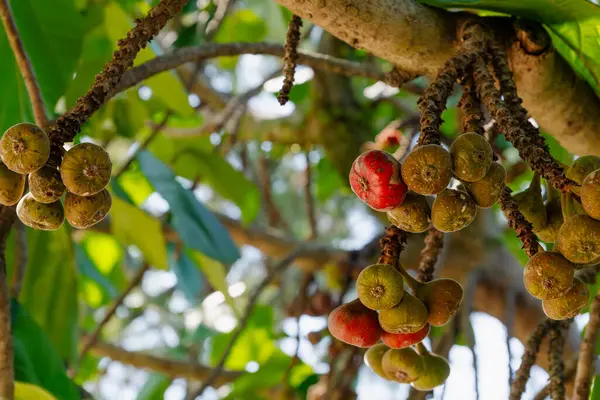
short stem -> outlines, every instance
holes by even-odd
[[[539,172],[535,171],[533,177],[529,186],[528,190],[534,192],[540,192],[541,190],[541,176]]]
[[[414,293],[416,294],[417,292],[423,284],[418,281],[413,277],[400,265],[398,265],[398,270],[401,274],[410,288],[411,288]]]
[[[566,220],[572,216],[575,215],[575,210],[573,202],[573,194],[569,192],[570,193],[563,193],[565,192],[561,193],[561,207],[564,220]]]
[[[429,354],[429,351],[423,343],[424,342],[419,342],[417,345],[417,349],[420,355],[424,355]]]

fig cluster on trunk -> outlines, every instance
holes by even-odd
[[[82,229],[90,227],[101,221],[108,213],[112,204],[111,194],[106,188],[110,180],[112,165],[109,155],[102,147],[91,143],[82,143],[74,146],[65,153],[58,168],[53,165],[57,162],[49,163],[51,151],[51,143],[47,133],[41,128],[31,123],[19,123],[7,129],[0,141],[0,204],[7,206],[17,205],[17,215],[24,224],[37,230],[55,230],[60,228],[66,219],[72,226]],[[25,194],[26,183],[30,192]]]

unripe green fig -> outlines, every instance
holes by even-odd
[[[60,200],[53,203],[46,204],[36,201],[30,193],[29,193],[22,197],[17,206],[17,215],[23,224],[32,228],[39,230],[51,231],[59,229],[64,221],[64,211]]]
[[[463,299],[463,288],[459,283],[451,279],[443,278],[434,280],[425,284],[419,288],[417,295],[424,303],[428,311],[428,323],[433,326],[437,327],[446,325],[458,311]]]
[[[533,178],[528,188],[525,190],[513,196],[513,198],[517,203],[519,210],[523,215],[532,225],[534,230],[538,230],[544,227],[547,222],[546,210],[544,206],[544,202],[542,196],[540,182],[540,174],[535,173]]]
[[[452,177],[452,161],[449,153],[441,146],[432,144],[421,146],[413,150],[406,158],[401,171],[403,180],[408,186],[409,190],[422,195],[429,195],[438,194],[446,188]]]
[[[550,318],[554,320],[563,320],[575,317],[587,306],[589,300],[590,292],[588,287],[584,282],[575,277],[573,286],[562,296],[555,299],[545,300],[542,303],[544,313]]]
[[[22,174],[29,174],[41,168],[48,160],[50,153],[50,141],[45,131],[36,125],[28,123],[19,123],[7,129],[0,140],[0,157],[5,165],[12,171]]]
[[[574,265],[565,258],[559,253],[555,252],[541,251],[530,258],[525,267],[524,274],[524,281],[525,287],[530,294],[535,297],[542,300],[555,299],[565,294],[573,286],[574,272]]]
[[[422,355],[422,360],[424,367],[424,372],[417,380],[411,383],[411,386],[420,391],[428,391],[433,389],[438,386],[442,385],[447,379],[450,373],[450,366],[448,361],[444,357],[431,353]]]
[[[62,182],[60,172],[55,168],[47,165],[28,175],[29,190],[36,200],[42,203],[51,203],[61,198],[65,191],[65,186]]]
[[[362,270],[357,279],[356,284],[359,299],[367,307],[374,310],[379,310],[391,308],[400,302],[404,293],[404,282],[402,276],[398,270],[390,265],[384,264],[373,264]]]
[[[112,168],[112,163],[108,154],[102,147],[91,143],[81,143],[68,150],[63,158],[60,168],[60,173],[64,184],[69,192],[79,196],[91,196],[103,190],[109,184]]]
[[[592,262],[600,257],[600,222],[584,214],[577,214],[566,219],[559,230],[556,241],[556,249],[568,260],[576,264],[587,264]]]
[[[410,383],[415,381],[421,377],[424,372],[424,365],[421,357],[416,351],[409,347],[408,348],[398,349],[390,349],[383,355],[382,366],[384,372],[388,379],[401,383]]]
[[[0,204],[7,206],[11,206],[17,203],[23,195],[25,186],[26,176],[10,170],[6,165],[0,162]]]
[[[480,208],[490,208],[497,202],[506,180],[506,171],[502,165],[493,161],[486,175],[480,180],[473,182],[463,182],[464,187],[471,197]]]
[[[545,205],[547,218],[547,224],[542,228],[534,231],[538,238],[547,243],[553,243],[555,242],[559,231],[564,221],[561,205],[560,198],[556,198],[549,201],[547,201]]]
[[[585,177],[595,170],[600,169],[600,157],[590,155],[577,158],[570,167],[566,170],[566,177],[574,181],[580,185],[584,182]]]
[[[399,207],[387,212],[388,220],[394,225],[402,230],[413,233],[420,233],[425,231],[431,226],[431,209],[427,201],[426,197],[409,191],[404,201]]]
[[[581,203],[586,213],[591,217],[597,220],[600,220],[600,169],[598,169],[589,174],[584,180],[580,192]]]
[[[94,195],[85,197],[76,195],[68,191],[65,200],[65,215],[68,222],[74,227],[80,229],[88,228],[98,223],[104,219],[110,210],[112,205],[112,198],[110,192],[105,189]]]
[[[374,372],[381,377],[387,380],[388,379],[384,372],[382,365],[382,361],[384,354],[390,349],[384,344],[380,343],[375,345],[371,347],[365,352],[364,359],[365,364]]]
[[[393,307],[379,312],[379,323],[383,330],[390,333],[413,333],[419,331],[427,324],[428,314],[427,310],[422,301],[409,293],[405,292],[400,303]]]
[[[491,147],[487,140],[483,136],[476,133],[466,133],[459,136],[452,144],[450,148],[450,154],[452,158],[452,169],[455,176],[460,180],[466,182],[475,182],[482,179],[487,173],[493,161],[493,152]]]
[[[475,203],[466,192],[452,189],[446,189],[437,196],[432,205],[432,223],[435,228],[442,232],[453,232],[461,230],[468,226],[474,219],[477,213],[477,207]]]

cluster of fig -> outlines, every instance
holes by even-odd
[[[544,311],[549,318],[557,320],[569,319],[577,315],[588,305],[590,293],[586,284],[574,275],[576,270],[600,264],[600,157],[590,156],[577,158],[567,170],[566,176],[581,186],[571,192],[559,195],[549,188],[548,198],[544,203],[538,178],[534,177],[529,188],[515,196],[520,210],[531,223],[537,236],[546,243],[555,244],[551,251],[541,251],[529,260],[524,271],[524,283],[530,294],[542,301]]]
[[[60,228],[65,219],[73,226],[81,229],[90,227],[101,221],[111,209],[112,199],[106,187],[110,180],[112,165],[109,155],[103,148],[91,143],[82,143],[74,146],[64,154],[58,168],[49,163],[51,148],[50,139],[44,130],[34,124],[20,123],[6,130],[0,141],[0,204],[7,206],[17,205],[17,215],[24,224],[34,229],[51,231]],[[27,183],[29,192],[24,195]],[[64,194],[64,207],[61,200]]]
[[[409,383],[418,390],[429,390],[442,384],[447,378],[450,371],[448,363],[444,358],[428,352],[422,342],[428,336],[431,326],[437,327],[446,325],[454,316],[458,310],[463,298],[463,289],[459,283],[450,279],[439,279],[426,283],[418,282],[403,270],[387,264],[372,264],[359,273],[356,283],[358,298],[333,310],[328,319],[328,328],[331,334],[340,341],[355,346],[369,349],[365,356],[365,362],[372,370],[383,378],[401,383]],[[411,346],[417,346],[419,351],[415,351]],[[409,288],[405,290],[405,278]]]
[[[441,232],[455,232],[467,227],[474,219],[477,213],[477,208],[490,208],[496,203],[505,184],[506,172],[502,165],[493,161],[493,152],[491,146],[483,136],[476,133],[464,133],[453,142],[449,151],[437,144],[429,144],[416,147],[406,158],[403,165],[390,154],[379,150],[371,150],[363,153],[354,161],[350,175],[351,188],[360,199],[376,211],[386,212],[390,222],[402,230],[413,233],[425,232],[432,225]],[[453,177],[461,184],[455,189],[448,187]],[[436,196],[431,206],[426,196]]]

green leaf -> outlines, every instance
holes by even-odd
[[[560,162],[566,165],[571,165],[573,159],[573,155],[566,150],[555,138],[546,133],[541,133],[545,140],[553,157]]]
[[[227,272],[223,264],[205,256],[197,251],[189,250],[182,253],[183,257],[187,258],[187,263],[194,263],[202,272],[212,287],[223,294],[227,303],[232,309],[237,316],[238,312],[234,301],[229,294],[226,278]]]
[[[139,392],[135,400],[160,400],[164,399],[164,394],[167,389],[171,383],[171,379],[161,374],[155,373],[151,373],[146,382]]]
[[[600,375],[595,375],[593,379],[593,383],[592,385],[590,397],[589,399],[592,400],[600,400]]]
[[[315,194],[319,202],[323,203],[333,196],[335,194],[343,190],[344,186],[339,173],[328,158],[324,157],[321,158],[316,166],[315,171],[316,185]]]
[[[160,221],[134,206],[115,196],[113,200],[111,212],[111,230],[117,240],[126,245],[134,245],[143,253],[145,261],[157,268],[164,269],[168,269],[166,246],[165,239]]]
[[[93,308],[98,308],[106,304],[117,295],[117,291],[112,282],[99,271],[94,262],[88,255],[85,249],[81,245],[75,244],[75,250],[76,262],[80,273],[79,278],[79,282],[80,292],[86,302]]]
[[[63,359],[70,361],[76,360],[77,352],[78,336],[77,323],[78,315],[76,266],[70,229],[65,224],[59,230],[50,232],[28,229],[27,233],[29,256],[26,272],[19,301],[27,311],[48,336],[53,345]]]
[[[11,49],[3,29],[0,32],[0,62],[0,92],[0,104],[3,104],[0,108],[0,133],[3,133],[6,129],[15,124],[21,122],[33,122],[33,118],[31,109],[31,105],[22,79]]]
[[[15,400],[58,400],[54,396],[38,386],[26,383],[15,381]]]
[[[195,304],[199,301],[204,287],[203,278],[196,263],[188,256],[186,252],[181,252],[179,255],[175,254],[175,245],[171,243],[168,247],[171,258],[170,266],[177,278],[177,286],[183,293],[187,299],[191,304]]]
[[[43,388],[54,395],[59,400],[75,400],[79,398],[77,389],[71,380],[67,377],[63,362],[47,336],[29,315],[21,305],[12,299],[11,304],[11,326],[14,340],[15,360],[15,379],[24,382],[34,384]]]
[[[240,256],[239,251],[233,242],[227,231],[215,216],[204,207],[196,198],[190,190],[185,189],[175,180],[175,176],[167,166],[147,151],[143,151],[137,156],[141,169],[157,191],[169,204],[171,208],[172,225],[179,234],[185,245],[199,251],[216,260],[229,264],[235,262]]]
[[[151,184],[139,169],[139,168],[135,162],[116,180],[110,181],[117,183],[119,188],[123,191],[130,204],[141,206],[150,195],[154,191]],[[119,193],[119,197],[123,198],[123,196]]]
[[[134,137],[145,126],[145,122],[148,114],[145,106],[142,101],[137,95],[137,93],[129,91],[125,95],[115,99],[113,105],[114,109],[113,114],[114,122],[118,135],[121,136],[130,138]]]
[[[267,26],[264,20],[262,19],[251,10],[240,8],[226,17],[214,38],[214,42],[221,43],[235,42],[240,41],[259,42],[263,41],[267,32]]]

